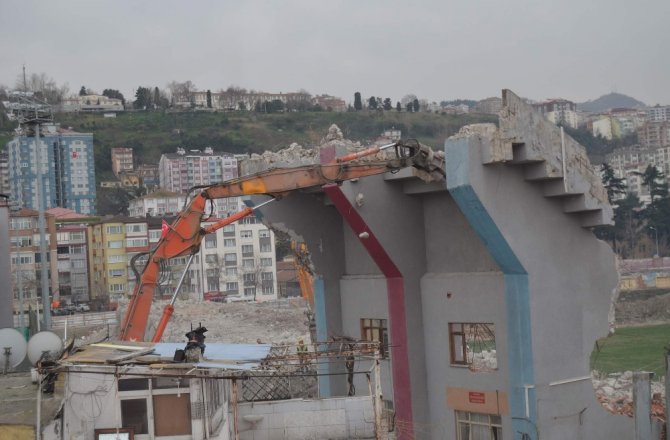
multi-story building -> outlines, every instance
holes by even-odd
[[[159,191],[131,200],[128,209],[130,217],[160,217],[177,215],[184,207],[187,197],[183,194],[179,194],[171,192]]]
[[[658,148],[670,145],[670,121],[664,122],[649,122],[639,127],[637,131],[639,144],[646,148]]]
[[[197,150],[186,150],[182,148],[178,148],[176,153],[163,154],[159,162],[159,179],[161,188],[171,192],[185,193],[193,187],[200,185],[209,185],[234,178],[238,176],[237,160],[232,154],[215,152],[211,148],[207,148],[203,151]]]
[[[663,122],[670,121],[670,106],[662,106],[656,105],[658,106],[650,107],[646,109],[647,119],[648,122]]]
[[[26,208],[10,213],[10,242],[11,268],[12,276],[11,283],[15,300],[20,297],[19,292],[23,292],[23,298],[27,300],[42,297],[41,278],[40,235],[38,221],[38,211]],[[59,293],[59,282],[57,261],[57,232],[54,215],[45,213],[45,235],[47,243],[47,250],[49,289],[49,295],[57,297]]]
[[[0,155],[0,194],[9,195],[11,191],[9,183],[9,157],[7,153],[3,152]]]
[[[17,136],[7,144],[9,163],[9,181],[12,199],[24,207],[38,209],[38,192],[45,203],[44,208],[62,207],[70,209],[82,214],[95,214],[96,189],[95,184],[95,172],[93,150],[93,135],[60,128],[56,123],[42,126],[39,148],[36,148],[35,137]],[[38,191],[37,183],[38,169],[42,171],[43,187]],[[40,163],[38,167],[38,156]]]
[[[555,124],[568,126],[573,128],[577,128],[579,124],[579,117],[577,113],[577,107],[575,103],[571,101],[563,99],[552,99],[541,103],[533,104],[534,108],[540,111],[548,119]]]
[[[312,104],[320,106],[322,109],[327,110],[339,112],[343,112],[347,110],[347,106],[345,101],[341,98],[328,95],[317,95],[312,98]]]
[[[132,291],[129,285],[134,279],[128,269],[133,256],[139,253],[149,251],[149,241],[147,221],[143,219],[123,217],[114,217],[91,224],[87,230],[87,234],[89,246],[88,259],[90,271],[89,279],[91,300],[107,295],[113,300]]]
[[[179,148],[176,153],[162,155],[159,164],[160,187],[168,191],[178,193],[186,193],[193,187],[203,185],[209,185],[238,177],[238,162],[235,156],[231,154],[214,152],[211,148],[206,148],[203,153],[199,150],[187,150]],[[224,216],[238,210],[239,202],[238,198],[220,199],[216,203],[217,215]]]
[[[112,98],[102,95],[87,95],[77,96],[63,100],[61,107],[62,112],[113,112],[124,111],[124,107],[122,99]]]
[[[138,166],[136,171],[141,181],[141,185],[149,190],[153,190],[159,187],[160,183],[159,176],[159,169],[158,165],[154,164],[143,164]]]
[[[276,270],[275,234],[252,215],[206,236],[190,268],[182,293],[200,301],[206,294],[223,295],[241,300],[267,301],[278,297]],[[130,212],[149,224],[149,245],[153,248],[160,239],[162,217],[176,214],[182,210],[185,197],[173,194],[156,197],[148,196],[131,202]],[[178,280],[187,259],[182,257],[170,263],[171,273],[171,280]],[[169,292],[175,287],[168,282],[162,291]],[[219,219],[215,217],[202,225],[210,225]],[[151,212],[161,217],[147,216]],[[128,282],[129,290],[132,290],[132,282]]]
[[[88,260],[87,225],[89,219],[72,211],[61,208],[53,208],[46,213],[54,216],[57,230],[57,259],[59,291],[61,300],[77,303],[89,301],[89,283]]]
[[[112,170],[117,177],[119,176],[119,173],[133,171],[133,148],[116,147],[111,149],[111,154]]]
[[[201,247],[203,282],[204,289],[209,292],[222,292],[230,299],[261,301],[273,300],[278,298],[274,233],[254,217],[250,216],[242,219],[238,223],[230,224],[212,234],[206,235]]]

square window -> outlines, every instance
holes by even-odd
[[[360,320],[361,326],[361,338],[363,341],[374,342],[380,342],[380,350],[382,358],[386,358],[389,342],[387,326],[387,319],[378,319],[364,318]]]
[[[495,341],[495,327],[493,323],[449,323],[449,331],[450,361],[452,365],[462,365],[467,366],[472,371],[479,372],[492,371],[497,369],[497,357]]]

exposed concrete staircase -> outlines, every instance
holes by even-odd
[[[484,143],[489,146],[489,151],[483,151],[484,165],[503,164],[522,167],[525,180],[540,185],[545,197],[556,199],[562,203],[564,212],[578,217],[583,228],[612,224],[613,211],[608,201],[606,190],[602,184],[600,176],[591,165],[584,148],[555,125],[509,90],[503,90],[503,105],[499,119],[499,129],[492,125],[488,130],[495,142]]]

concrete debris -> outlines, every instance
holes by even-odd
[[[497,357],[496,350],[484,350],[480,352],[476,353],[471,353],[468,349],[468,359],[471,359],[471,370],[476,371],[493,371],[497,369]]]
[[[237,343],[256,343],[259,339],[262,343],[295,345],[300,337],[309,340],[309,324],[305,312],[307,310],[305,301],[299,298],[287,300],[280,300],[275,302],[255,303],[238,302],[234,303],[199,302],[192,300],[178,300],[175,305],[175,311],[162,338],[162,342],[186,342],[185,334],[191,330],[191,325],[195,328],[201,324],[208,329],[206,342]],[[153,301],[150,318],[148,336],[153,336],[156,325],[161,317],[166,301]],[[120,318],[125,311],[125,304],[120,305]]]
[[[594,372],[592,378],[596,396],[597,399],[605,409],[614,414],[625,415],[632,417],[634,416],[634,410],[632,390],[633,390],[633,371],[627,371],[619,374],[612,374],[603,378],[599,378],[598,372]],[[665,391],[663,380],[660,382],[651,382],[652,406],[652,415],[656,420],[665,421],[665,408],[664,401]]]

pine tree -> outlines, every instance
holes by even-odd
[[[355,92],[354,99],[354,108],[357,112],[358,111],[362,110],[362,103],[361,96],[360,92]]]

